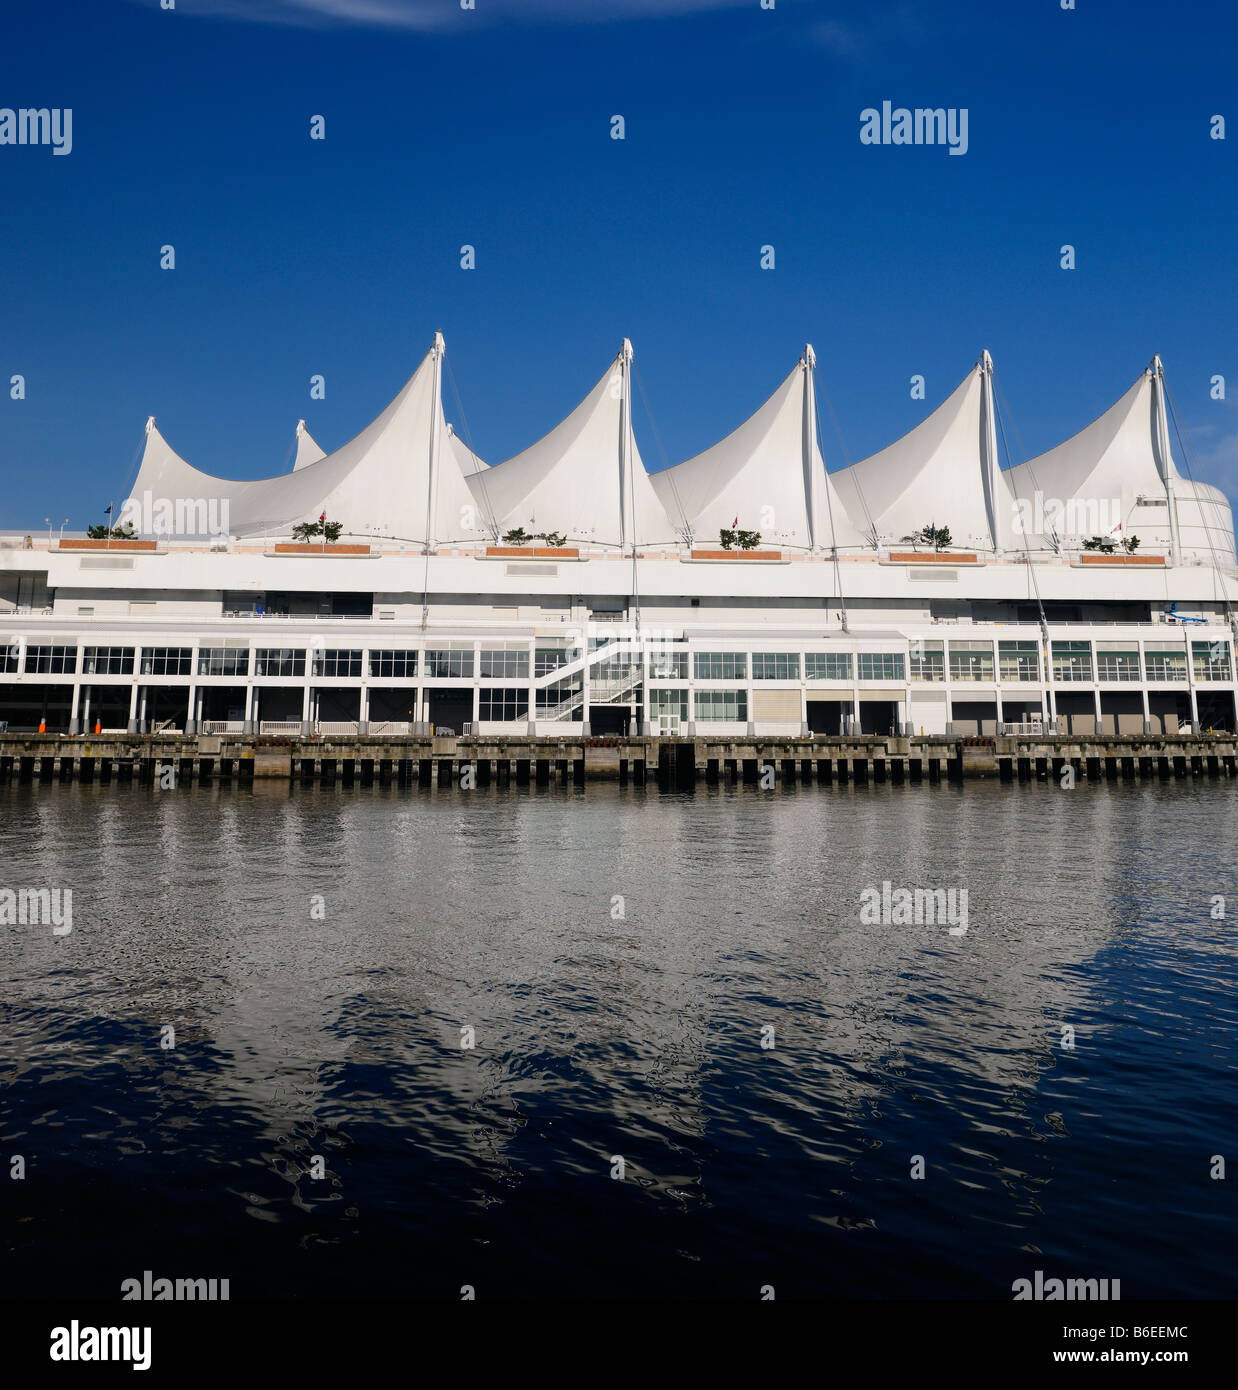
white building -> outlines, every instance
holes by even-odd
[[[299,423],[293,470],[261,481],[226,481],[196,470],[170,447],[152,420],[127,511],[144,535],[137,541],[4,536],[0,549],[0,724],[65,732],[155,728],[302,733],[458,732],[799,734],[904,730],[967,733],[1052,721],[1064,732],[1235,728],[1234,618],[1238,581],[1232,513],[1219,490],[1183,476],[1173,454],[1160,359],[1097,421],[1041,457],[1003,471],[987,352],[948,399],[895,444],[847,468],[827,473],[819,443],[812,347],[760,408],[716,445],[661,473],[647,474],[632,431],[629,342],[568,418],[535,444],[494,467],[481,462],[445,420],[440,394],[444,341],[438,336],[425,358],[383,414],[342,447],[324,454]],[[336,543],[292,544],[292,527],[325,517],[343,527]],[[755,550],[736,550],[732,532],[760,533]],[[911,536],[951,531],[948,548]]]

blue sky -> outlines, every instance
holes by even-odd
[[[262,477],[287,467],[299,416],[326,449],[340,445],[386,406],[441,328],[475,448],[496,463],[545,433],[585,395],[629,335],[657,434],[637,397],[637,439],[650,469],[691,455],[729,431],[772,391],[810,340],[844,440],[824,413],[824,449],[831,468],[879,449],[923,418],[989,347],[1011,415],[1015,462],[1072,434],[1115,400],[1158,350],[1196,449],[1197,473],[1238,497],[1238,303],[1234,252],[1238,242],[1238,6],[1129,0],[1020,3],[828,3],[746,0],[483,0],[469,13],[455,0],[175,0],[73,0],[8,12],[0,55],[0,107],[72,107],[73,153],[0,145],[0,528],[87,524],[126,493],[149,414],[190,463],[225,476]],[[896,105],[968,108],[969,150],[861,145],[860,111],[888,99]],[[1227,141],[1209,138],[1214,113],[1232,120]],[[1224,374],[1230,400],[1209,399],[1213,375]],[[459,269],[461,244],[476,246],[477,269]],[[927,401],[909,398],[913,373],[926,376]],[[1059,268],[1062,244],[1077,247],[1077,270]],[[326,400],[309,399],[314,373],[326,376]],[[159,269],[163,244],[176,247],[176,270]],[[326,117],[326,140],[308,138],[315,114]],[[776,269],[760,269],[760,247],[775,246]],[[625,116],[626,140],[610,139],[612,115]],[[25,377],[26,400],[10,400],[12,375]]]

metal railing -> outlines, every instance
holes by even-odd
[[[302,720],[285,720],[281,721],[265,720],[259,722],[259,733],[265,735],[297,735],[301,733],[302,727]]]
[[[214,720],[203,720],[200,726],[201,733],[205,735],[239,734],[244,730],[244,721]]]
[[[536,718],[546,720],[561,720],[566,718],[584,702],[583,688],[573,692],[553,705],[545,705],[538,703],[536,707]]]
[[[370,614],[326,614],[318,612],[281,612],[246,610],[224,610],[222,614],[223,618],[266,620],[264,619],[345,621],[367,621],[376,615]]]

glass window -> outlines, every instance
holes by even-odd
[[[991,642],[951,640],[949,646],[950,677],[952,681],[992,681],[994,677],[993,648]]]
[[[910,644],[909,658],[911,679],[923,681],[945,681],[945,663],[944,642],[939,640],[927,640],[913,639]]]
[[[999,641],[999,672],[1001,681],[1039,681],[1039,649],[1036,641]]]
[[[527,646],[504,646],[500,647],[481,648],[479,655],[479,676],[483,678],[516,679],[529,677],[529,651]]]
[[[192,670],[192,648],[153,647],[142,649],[141,666],[141,675],[190,675]]]
[[[1160,650],[1160,651],[1149,650],[1145,651],[1145,664],[1147,679],[1152,680],[1185,681],[1187,677],[1185,649]]]
[[[504,721],[526,720],[528,716],[528,692],[526,687],[492,687],[480,689],[479,720]]]
[[[654,680],[686,679],[688,675],[688,653],[683,650],[673,650],[655,646],[650,652],[649,663],[650,678]]]
[[[249,674],[249,649],[237,648],[204,647],[199,649],[198,660],[198,675],[210,676],[244,677]]]
[[[467,678],[472,677],[474,668],[473,650],[470,645],[467,649],[463,647],[446,647],[435,649],[427,649],[425,653],[425,677],[445,679]]]
[[[1140,671],[1138,650],[1132,649],[1106,649],[1098,647],[1096,658],[1098,677],[1100,681],[1140,681]]]
[[[858,672],[860,680],[904,680],[904,656],[900,653],[862,653],[858,653]]]
[[[752,674],[754,680],[798,680],[800,673],[800,659],[798,653],[777,653],[759,652],[752,655]]]
[[[337,650],[327,649],[315,652],[313,667],[313,675],[325,677],[360,677],[362,666],[362,650]]]
[[[730,680],[745,679],[747,674],[747,655],[741,652],[695,652],[694,657],[694,675],[697,680]]]
[[[255,676],[305,676],[305,651],[297,649],[257,649],[255,653]]]
[[[380,650],[371,652],[369,658],[369,673],[371,677],[408,678],[415,678],[417,671],[417,650]]]
[[[57,674],[72,673],[76,670],[77,654],[76,646],[34,645],[26,647],[25,673],[44,673]]]
[[[135,649],[119,647],[87,647],[84,652],[83,667],[83,674],[106,675],[127,675],[133,673]]]
[[[806,653],[805,658],[805,675],[810,680],[850,681],[852,676],[852,661],[850,652],[828,652],[826,653]]]
[[[695,695],[696,720],[703,722],[720,722],[724,721],[737,722],[747,720],[747,691],[742,689],[733,690],[697,691]]]
[[[594,687],[609,685],[628,686],[640,679],[642,668],[633,656],[610,657],[594,663],[590,669],[591,682]]]
[[[1092,659],[1090,643],[1085,641],[1054,641],[1052,645],[1053,679],[1057,682],[1090,682],[1092,678]]]
[[[572,649],[566,646],[536,647],[534,663],[534,677],[541,677],[549,674],[570,662],[575,654]]]
[[[656,722],[662,719],[674,719],[685,723],[689,717],[688,713],[689,705],[688,690],[685,688],[649,690],[649,714],[651,721]],[[716,692],[702,692],[711,694]]]
[[[1196,679],[1204,681],[1229,681],[1231,677],[1231,663],[1230,646],[1225,640],[1193,642],[1193,666]]]
[[[9,673],[17,673],[20,668],[20,649],[16,639],[11,639],[0,651],[0,672]]]

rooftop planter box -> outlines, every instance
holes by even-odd
[[[550,558],[573,559],[579,558],[579,548],[566,546],[558,547],[536,546],[496,546],[486,546],[485,553],[487,557],[516,558]]]
[[[372,549],[367,545],[329,543],[324,546],[321,542],[290,542],[274,544],[274,554],[306,555],[369,556]]]
[[[690,552],[693,560],[738,560],[781,561],[783,552],[772,550],[705,549],[694,549]]]
[[[978,555],[974,553],[941,551],[900,551],[889,552],[889,561],[893,563],[939,563],[952,565],[963,564],[980,564]]]
[[[1166,561],[1165,555],[1116,553],[1110,554],[1099,552],[1087,552],[1079,554],[1078,563],[1085,565],[1165,566]]]
[[[88,550],[137,551],[152,552],[157,549],[157,542],[153,540],[131,539],[81,539],[60,539],[59,550]]]

